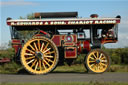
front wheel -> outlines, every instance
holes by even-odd
[[[110,59],[108,55],[100,49],[95,49],[91,51],[90,51],[86,57],[85,56],[85,60],[84,63],[87,70],[94,73],[103,73],[104,72],[109,68],[110,64]]]
[[[45,37],[37,38],[36,37],[32,39],[27,41],[24,45],[21,51],[21,62],[25,69],[29,72],[33,74],[45,74],[52,71],[56,66],[58,62],[59,57],[58,52],[58,50],[55,44],[49,39]]]

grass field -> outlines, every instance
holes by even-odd
[[[57,68],[52,72],[59,73],[80,73],[87,72],[87,71],[84,66],[83,64],[76,64],[74,65],[69,66],[67,65],[61,66],[57,66]],[[8,73],[6,74],[12,74],[12,73],[16,74],[20,72],[21,74],[23,69],[23,73],[24,71],[22,66],[15,63],[16,62],[12,62],[7,64],[1,65],[0,66],[0,73],[4,74]],[[108,72],[128,72],[128,65],[111,65],[110,70],[109,68]]]
[[[0,85],[128,85],[128,83],[124,83],[114,82],[88,82],[90,83],[84,82],[76,82],[62,83],[58,83],[52,82],[54,83],[0,83]]]
[[[109,70],[107,71],[110,72],[128,72],[128,48],[119,48],[117,49],[104,49],[105,52],[109,54],[110,54],[112,62],[110,63],[112,64]],[[81,72],[86,72],[86,69],[85,69],[83,64],[84,60],[84,58],[85,54],[80,54],[82,55],[79,55],[77,59],[76,58],[75,62],[72,63],[75,65],[69,66],[67,64],[63,66],[57,66],[57,68],[52,72],[65,72],[69,73],[70,71],[70,73]],[[21,71],[19,70],[24,68],[22,66],[15,63],[15,62],[11,62],[7,64],[0,65],[0,73],[18,73],[18,71]],[[12,48],[7,48],[9,49],[1,50],[0,51],[0,58],[8,57],[12,59],[14,55],[14,49]]]
[[[63,66],[59,66],[53,71],[56,72],[68,72],[66,73],[71,72],[73,72],[71,73],[76,72],[87,72],[87,71],[84,66],[83,64],[77,64],[75,65],[69,66],[67,65]],[[111,65],[108,71],[109,72],[128,72],[128,65]],[[66,69],[65,70],[65,68],[66,68]]]

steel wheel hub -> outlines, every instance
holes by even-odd
[[[100,62],[99,58],[98,60],[97,58],[96,63],[99,64]]]
[[[36,52],[35,54],[35,58],[36,57],[39,59],[43,60],[43,53],[41,52]]]

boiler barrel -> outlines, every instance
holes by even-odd
[[[78,13],[76,12],[46,12],[42,13],[36,13],[34,14],[35,18],[41,18],[39,17],[44,18],[64,18],[77,17],[78,15]]]

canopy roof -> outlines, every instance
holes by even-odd
[[[96,24],[94,25],[98,24],[96,25],[103,24],[116,24],[120,23],[120,18],[50,18],[46,19],[47,18],[43,19],[33,19],[29,20],[31,19],[26,19],[12,20],[7,20],[7,24],[10,26],[40,26],[51,25],[53,26],[56,25],[54,26],[59,25],[89,25]]]

